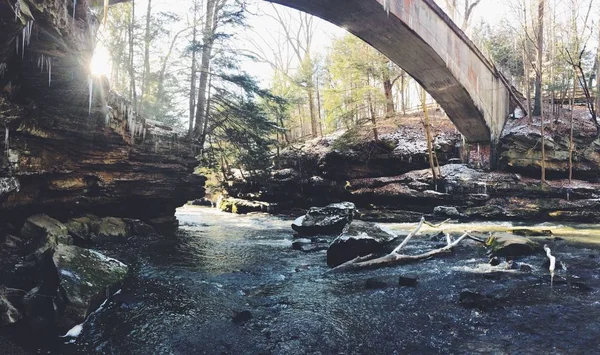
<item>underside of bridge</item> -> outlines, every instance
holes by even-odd
[[[495,142],[499,136],[510,111],[510,90],[494,67],[479,51],[465,35],[432,0],[391,0],[389,15],[384,9],[383,4],[384,0],[266,0],[272,2],[291,7],[316,16],[341,27],[362,39],[384,54],[421,84],[440,105],[462,134],[471,142]]]

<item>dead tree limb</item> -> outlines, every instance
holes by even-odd
[[[437,255],[449,252],[463,240],[466,238],[470,238],[470,234],[466,232],[460,237],[453,241],[447,233],[446,237],[447,245],[441,248],[435,249],[421,254],[411,255],[398,254],[397,252],[392,252],[382,257],[376,258],[373,259],[371,255],[354,259],[338,266],[331,270],[332,272],[343,271],[353,271],[365,269],[369,269],[388,266],[404,264],[430,258]],[[404,240],[406,241],[408,237]],[[371,257],[371,259],[366,259]]]

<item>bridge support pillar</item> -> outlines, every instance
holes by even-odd
[[[498,152],[499,144],[499,139],[492,135],[490,143],[490,150],[489,161],[490,171],[494,171],[498,170],[499,160]]]

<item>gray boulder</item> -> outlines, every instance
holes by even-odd
[[[95,235],[92,239],[93,242],[114,241],[125,241],[131,234],[130,229],[127,223],[123,219],[114,217],[107,217],[100,219],[97,228]]]
[[[496,233],[489,237],[486,243],[492,256],[504,257],[511,258],[530,255],[535,253],[540,250],[540,246],[535,242],[528,238],[507,233]]]
[[[65,244],[70,245],[73,241],[69,235],[68,230],[62,223],[44,214],[40,214],[29,217],[26,221],[20,231],[21,236],[29,246],[29,248],[34,250],[34,255],[39,256],[42,254],[48,249],[56,247],[59,244]]]
[[[10,297],[10,291],[3,286],[0,286],[0,327],[2,327],[14,324],[19,321],[22,317],[21,313],[13,305],[9,299]]]
[[[54,250],[48,250],[43,256],[41,261],[42,267],[41,284],[30,291],[24,298],[24,304],[30,319],[41,319],[44,327],[55,326],[62,330],[65,330],[84,321],[88,314],[95,310],[109,295],[114,293],[122,283],[128,273],[128,267],[119,261],[108,257],[96,251],[75,246],[58,245]]]
[[[395,236],[385,231],[378,226],[372,223],[359,221],[354,221],[345,228],[341,235],[334,240],[329,247],[327,253],[327,262],[329,267],[334,267],[360,256],[364,256],[375,253],[375,254],[385,252],[386,247],[391,241],[395,239]]]
[[[308,236],[321,235],[335,235],[340,233],[344,228],[348,224],[352,221],[355,211],[355,205],[350,202],[342,202],[328,205],[324,207],[313,207],[303,216],[296,219],[292,224],[292,229],[300,235]]]

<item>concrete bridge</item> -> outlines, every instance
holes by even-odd
[[[458,129],[471,143],[478,142],[491,143],[493,160],[495,144],[511,111],[520,104],[505,79],[468,38],[433,0],[389,0],[389,15],[384,9],[383,3],[387,0],[265,0],[294,8],[318,17],[344,28],[368,43],[392,60],[422,85],[427,91],[441,106]]]

